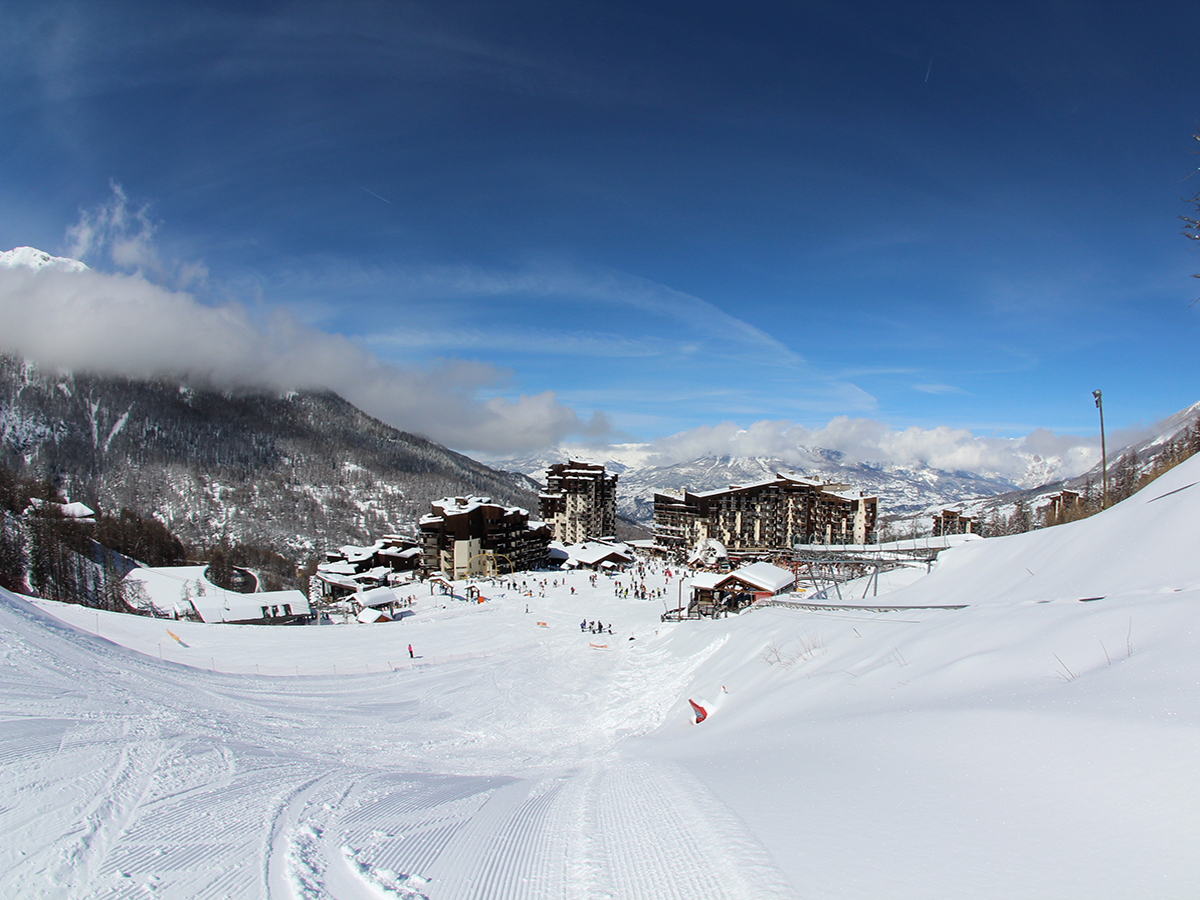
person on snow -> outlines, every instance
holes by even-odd
[[[411,642],[408,646],[408,650],[410,657],[410,659],[414,658],[413,648],[411,644]]]

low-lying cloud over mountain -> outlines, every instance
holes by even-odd
[[[247,387],[280,390],[329,389],[388,424],[491,459],[546,453],[548,448],[583,446],[592,457],[619,459],[612,426],[603,410],[583,417],[549,391],[512,398],[495,395],[512,373],[487,361],[445,358],[429,363],[393,363],[376,356],[370,340],[357,341],[306,323],[284,308],[202,300],[208,270],[199,262],[182,263],[164,258],[154,241],[156,225],[146,208],[133,205],[115,183],[109,201],[86,212],[66,231],[71,253],[81,259],[99,261],[117,272],[46,261],[38,251],[1,254],[9,265],[0,265],[0,350],[24,355],[45,365],[109,375],[182,377],[219,387]],[[637,447],[639,465],[667,466],[710,456],[769,459],[803,469],[813,450],[834,451],[850,463],[927,467],[947,472],[970,472],[1018,484],[1082,472],[1098,461],[1098,440],[1037,430],[1022,438],[977,437],[965,428],[894,428],[877,420],[838,416],[819,428],[765,418],[746,427],[730,422],[694,428]],[[663,298],[647,289],[642,305],[682,304],[678,297]],[[1113,447],[1145,435],[1110,435]],[[769,339],[755,330],[747,339]]]
[[[47,265],[40,251],[4,253],[0,270],[0,350],[18,353],[45,365],[106,375],[186,377],[219,387],[249,387],[279,390],[330,389],[386,423],[465,451],[509,453],[541,449],[573,435],[605,436],[611,428],[602,412],[583,419],[548,391],[512,399],[486,395],[512,377],[508,371],[481,361],[446,359],[429,366],[391,364],[343,336],[309,326],[284,309],[254,309],[234,300],[207,304],[187,289],[204,284],[208,271],[202,263],[165,260],[154,239],[157,226],[146,205],[131,202],[118,184],[113,183],[108,201],[84,211],[66,233],[71,257],[110,264],[118,273],[100,271],[59,259]]]
[[[708,457],[771,458],[802,469],[811,463],[813,450],[834,451],[844,462],[926,467],[947,472],[969,472],[1019,483],[1039,483],[1047,474],[1079,474],[1099,460],[1099,439],[1057,434],[1040,428],[1021,438],[979,437],[964,428],[939,427],[928,429],[914,426],[898,431],[876,420],[838,416],[821,428],[809,428],[786,421],[759,421],[745,428],[728,422],[683,432],[646,444],[647,464],[662,466]],[[1050,463],[1052,472],[1038,462]]]

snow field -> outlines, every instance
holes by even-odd
[[[886,602],[898,606],[967,603],[963,610],[759,609],[725,620],[660,624],[663,602],[619,599],[603,577],[593,591],[584,573],[549,574],[545,597],[484,588],[485,605],[419,596],[413,618],[372,626],[264,628],[167,623],[194,655],[243,672],[255,667],[294,677],[225,674],[157,658],[165,623],[0,595],[0,824],[0,892],[5,896],[131,897],[722,898],[1189,898],[1200,895],[1200,771],[1200,657],[1197,653],[1200,563],[1195,552],[1200,460],[1193,459],[1102,516],[1047,531],[968,544],[944,554],[930,576],[889,582]],[[580,618],[616,622],[611,637],[579,632]],[[688,697],[709,708],[706,722],[693,725]],[[336,664],[358,674],[293,676]],[[862,601],[862,582],[842,588],[848,604]]]

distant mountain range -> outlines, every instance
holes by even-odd
[[[1047,482],[1031,488],[1021,488],[992,496],[982,495],[971,498],[964,498],[953,506],[963,514],[983,519],[995,513],[1002,518],[1011,514],[1018,503],[1023,502],[1031,511],[1035,511],[1049,503],[1051,497],[1067,489],[1083,494],[1090,489],[1099,495],[1102,489],[1102,467],[1099,463],[1087,472],[1071,477]],[[1159,422],[1151,436],[1122,448],[1110,450],[1107,461],[1110,485],[1116,476],[1121,459],[1128,456],[1132,461],[1132,469],[1138,476],[1148,472],[1158,463],[1160,454],[1172,443],[1191,431],[1194,439],[1195,431],[1200,425],[1200,401]],[[939,512],[937,504],[931,504],[913,513],[923,517]]]
[[[251,391],[233,393],[168,380],[148,381],[46,371],[20,358],[0,355],[0,460],[23,475],[54,476],[71,498],[113,513],[124,507],[157,518],[190,543],[253,542],[301,553],[372,540],[386,532],[409,529],[434,498],[479,493],[537,514],[537,490],[549,464],[564,461],[563,453],[508,460],[488,466],[422,438],[386,426],[332,393],[308,392],[274,395]],[[620,475],[617,512],[624,518],[643,525],[652,524],[654,492],[711,490],[769,479],[779,471],[843,483],[880,497],[881,515],[891,519],[921,518],[944,506],[976,515],[1008,510],[1021,498],[1033,506],[1064,487],[1080,491],[1090,474],[1031,487],[987,474],[851,462],[832,450],[806,450],[804,467],[771,458],[706,457],[672,465],[649,465],[643,447],[613,447],[612,458],[592,458]],[[1129,448],[1147,468],[1160,448],[1200,418],[1199,403],[1162,422],[1154,437]],[[1030,475],[1054,471],[1055,460],[1031,460]],[[1119,453],[1110,453],[1110,471]],[[1089,476],[1099,483],[1099,467]]]
[[[639,460],[635,447],[617,451],[615,460],[600,454],[589,461],[604,463],[609,471],[620,473],[618,485],[618,513],[632,521],[649,524],[653,518],[653,495],[657,492],[690,490],[694,492],[724,489],[732,485],[769,480],[781,471],[826,481],[842,482],[880,498],[881,513],[906,516],[932,505],[958,503],[968,498],[998,495],[1021,489],[1020,485],[999,476],[966,472],[949,472],[932,468],[849,462],[837,450],[803,449],[804,465],[773,458],[710,456],[668,465],[647,464]],[[502,460],[493,464],[540,480],[548,463],[564,461],[562,455]],[[1055,470],[1053,461],[1039,460],[1032,463],[1031,469]]]
[[[1018,480],[993,473],[950,471],[929,467],[851,461],[838,451],[816,448],[796,448],[801,464],[776,458],[709,456],[666,465],[655,464],[653,452],[647,445],[626,444],[574,457],[605,464],[608,471],[618,473],[618,514],[647,526],[653,521],[653,495],[657,492],[706,491],[771,479],[779,472],[846,484],[879,497],[881,515],[886,519],[925,518],[944,507],[962,508],[968,514],[1011,506],[1020,498],[1037,499],[1064,489],[1079,489],[1090,475],[1099,483],[1100,466],[1080,476],[1066,470],[1066,461],[1053,456],[1028,455],[1026,469]],[[1126,449],[1137,454],[1140,466],[1151,466],[1156,450],[1200,418],[1200,402],[1164,420],[1155,430],[1155,436]],[[565,461],[564,453],[497,460],[492,465],[542,480],[550,463]],[[1121,450],[1113,449],[1109,456],[1110,471]]]

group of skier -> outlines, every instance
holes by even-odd
[[[601,621],[590,621],[586,619],[580,622],[581,632],[585,632],[589,631],[595,634],[604,634],[602,633],[612,634],[612,624],[605,626]]]

